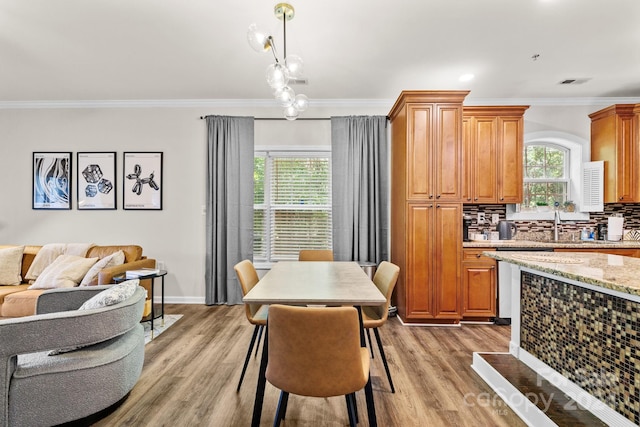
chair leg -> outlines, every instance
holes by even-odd
[[[273,427],[278,427],[283,419],[284,420],[286,412],[288,401],[289,393],[282,390],[281,392],[276,412],[274,419]]]
[[[379,333],[378,328],[374,328],[374,332],[379,350],[383,361],[384,366],[390,385],[392,393],[395,393],[395,389],[392,380],[385,353],[383,347]]]
[[[371,355],[371,358],[374,359],[374,356],[373,345],[370,332],[370,328],[368,328],[366,329],[368,341]]]
[[[349,419],[349,423],[350,427],[355,427],[358,421],[357,421],[355,413],[355,407],[354,409],[355,403],[353,398],[353,394],[347,394],[349,395],[345,395],[348,413]]]
[[[351,394],[351,395],[353,406],[354,411],[355,415],[356,423],[359,423],[358,409],[357,406],[356,394],[355,392]]]
[[[265,326],[259,325],[259,330],[257,344],[255,348],[255,351],[254,358],[257,357],[258,352],[262,336],[263,331]]]
[[[377,420],[371,381],[371,377],[369,376],[368,380],[365,386],[365,394],[367,405],[367,410],[369,422],[369,427],[377,427]]]
[[[240,378],[237,388],[237,392],[239,392],[243,381],[251,354],[256,338],[256,337],[258,333],[259,325],[256,325],[253,332],[252,336],[247,353]]]

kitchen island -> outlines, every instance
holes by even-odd
[[[512,288],[512,326],[509,352],[505,356],[529,367],[536,373],[537,382],[547,381],[561,394],[568,396],[608,425],[639,425],[640,419],[640,259],[616,255],[578,252],[547,253],[533,252],[501,252],[487,251],[484,255],[510,264],[518,280]],[[536,397],[509,382],[490,361],[496,357],[490,355],[474,354],[473,368],[523,419],[532,425],[556,425],[547,416],[546,406],[531,401]],[[577,406],[567,405],[568,412]]]

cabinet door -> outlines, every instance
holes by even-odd
[[[498,160],[498,203],[521,203],[523,195],[523,118],[498,118],[498,151],[499,155]]]
[[[434,162],[430,165],[435,175],[435,198],[439,201],[462,201],[463,162],[462,157],[462,108],[458,105],[437,104],[436,109],[436,134],[433,154]]]
[[[433,280],[435,303],[434,309],[436,318],[441,319],[460,319],[461,307],[461,276],[460,272],[461,264],[462,232],[462,204],[436,204],[435,211],[435,243],[433,247],[434,276]]]
[[[495,261],[489,262],[463,263],[463,309],[462,313],[463,317],[496,317],[496,272]]]
[[[473,203],[497,203],[497,172],[498,168],[497,161],[497,118],[493,117],[481,117],[473,119],[472,134],[472,190]]]
[[[432,234],[434,209],[433,204],[409,204],[407,208],[407,244],[408,248],[406,280],[405,288],[406,296],[406,320],[412,319],[416,320],[433,318],[433,290],[432,286],[433,266],[433,259],[431,255],[431,250],[433,238]]]
[[[407,108],[408,114],[408,124],[407,151],[406,155],[407,161],[406,175],[407,185],[407,199],[412,200],[418,200],[433,199],[434,195],[431,164],[432,160],[432,156],[433,134],[432,130],[433,112],[433,106],[428,104],[423,105],[412,105]]]
[[[618,139],[616,188],[617,190],[617,200],[608,200],[611,202],[623,202],[628,203],[637,201],[637,177],[635,170],[638,166],[635,160],[636,158],[637,143],[633,136],[633,117],[628,116],[626,117],[617,117]]]

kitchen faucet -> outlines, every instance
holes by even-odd
[[[559,233],[560,217],[559,212],[556,208],[554,216],[554,224],[553,231],[554,233],[553,240],[557,242],[559,239]]]

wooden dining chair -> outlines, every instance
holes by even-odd
[[[251,353],[257,338],[256,353],[260,343],[260,338],[267,322],[268,310],[268,306],[252,304],[245,304],[245,311],[248,322],[255,326],[246,356],[239,382],[237,386],[237,392],[239,392],[246,372]],[[247,294],[259,281],[258,275],[251,261],[247,260],[243,260],[234,266],[234,268],[242,289],[243,296]]]
[[[360,336],[360,325],[357,310],[353,307],[308,307],[272,305],[269,312],[268,335],[268,361],[265,377],[274,386],[281,390],[280,397],[273,425],[278,426],[285,417],[289,394],[322,398],[344,395],[346,399],[350,426],[356,426],[357,416],[355,393],[365,387],[368,394],[371,395],[371,385],[369,373],[369,357],[366,347],[361,347]]]
[[[388,312],[392,294],[399,274],[399,266],[383,260],[378,267],[374,276],[373,281],[382,294],[385,295],[387,300],[385,305],[379,306],[362,307],[363,325],[367,332],[372,359],[373,357],[373,346],[371,341],[370,330],[373,328],[379,350],[390,385],[392,393],[396,393],[392,380],[386,357],[381,340],[378,328],[386,322],[388,317]]]
[[[334,259],[332,250],[299,250],[299,261],[333,261]]]

